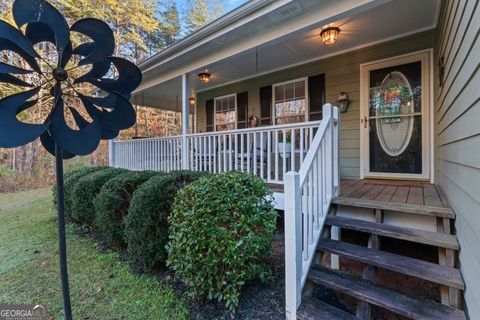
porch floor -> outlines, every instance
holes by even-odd
[[[448,202],[439,186],[427,182],[396,180],[361,179],[341,179],[340,194],[340,198],[358,199],[413,205],[434,207],[447,208],[451,208]],[[275,192],[284,193],[284,184],[268,183],[268,186]]]
[[[394,203],[415,205],[436,207],[451,208],[439,186],[426,182],[395,180],[353,179],[341,179],[340,197],[346,198],[378,201]]]

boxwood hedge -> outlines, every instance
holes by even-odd
[[[86,175],[79,179],[74,188],[71,196],[73,201],[73,204],[71,214],[72,221],[83,226],[93,226],[95,214],[95,210],[92,202],[104,184],[109,180],[120,174],[127,172],[125,169],[111,168],[105,168],[105,169]]]
[[[168,219],[175,196],[182,187],[204,175],[204,173],[185,171],[177,171],[169,174],[153,177],[143,184],[134,192],[129,210],[125,222],[125,236],[129,255],[132,260],[140,263],[143,267],[147,271],[164,264],[167,256],[165,247],[168,239]]]
[[[204,297],[222,302],[230,309],[234,309],[238,304],[241,289],[245,282],[257,278],[264,281],[270,277],[270,270],[264,258],[270,254],[275,231],[277,214],[273,207],[273,201],[270,190],[262,180],[254,176],[237,172],[229,172],[202,178],[185,187],[177,194],[169,221],[169,237],[167,266],[173,269],[191,289],[190,293],[197,298]]]
[[[78,180],[85,176],[98,171],[108,168],[104,166],[99,166],[95,167],[83,167],[67,172],[66,173],[64,179],[64,185],[65,207],[65,215],[67,222],[71,222],[71,215],[73,204],[72,193],[73,195],[73,190]],[[53,190],[53,203],[56,207],[56,186],[54,186],[52,192]]]
[[[134,171],[121,174],[111,179],[104,184],[98,194],[93,201],[95,209],[95,227],[99,232],[111,246],[123,246],[126,244],[124,238],[125,220],[133,193],[139,186],[155,175],[163,173],[149,171]]]

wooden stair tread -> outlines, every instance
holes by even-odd
[[[367,208],[374,209],[386,210],[417,214],[440,217],[444,218],[448,218],[455,219],[455,214],[451,208],[429,206],[423,205],[410,204],[390,202],[356,198],[342,197],[337,197],[332,200],[332,203],[339,205]]]
[[[362,246],[351,244],[345,242],[322,238],[318,244],[317,249],[321,251],[325,251],[371,265],[401,273],[458,289],[464,290],[464,283],[459,270],[454,268],[420,260],[387,252],[368,248]]]
[[[358,320],[354,315],[329,305],[319,300],[310,297],[302,298],[302,302],[300,307],[297,312],[297,319],[304,320]]]
[[[308,279],[315,283],[341,292],[356,298],[389,310],[401,315],[414,319],[457,320],[465,320],[466,318],[463,311],[428,300],[418,300],[414,299],[390,289],[374,284],[374,283],[345,274],[337,272],[321,267],[314,267],[309,272]]]
[[[326,220],[326,225],[332,225],[347,229],[393,238],[405,240],[455,250],[459,250],[459,244],[457,238],[453,235],[443,233],[433,232],[391,225],[383,224],[361,220],[336,216],[329,216]]]

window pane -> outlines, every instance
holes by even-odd
[[[276,123],[280,124],[284,123],[305,122],[306,102],[306,96],[305,91],[306,87],[304,79],[301,81],[293,82],[278,86],[275,86],[275,113]]]
[[[216,108],[215,120],[216,126],[216,131],[233,130],[235,129],[236,118],[235,105],[235,95],[215,100]]]

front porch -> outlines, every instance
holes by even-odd
[[[110,142],[111,165],[134,170],[155,170],[168,171],[184,169],[217,173],[236,170],[256,175],[266,181],[275,193],[276,208],[284,211],[285,231],[286,318],[310,318],[307,310],[326,315],[332,309],[311,300],[311,288],[320,285],[349,294],[359,300],[357,318],[369,319],[372,305],[388,309],[398,314],[415,318],[462,319],[459,301],[465,286],[455,265],[458,243],[452,234],[451,221],[455,216],[439,188],[433,184],[434,123],[433,118],[434,77],[433,48],[439,1],[349,1],[341,2],[296,0],[272,2],[244,21],[240,17],[236,28],[226,30],[212,41],[209,34],[195,44],[181,44],[144,63],[144,83],[131,99],[137,104],[183,112],[182,135]],[[414,299],[373,284],[376,267],[429,281],[441,287],[440,303],[426,303],[422,296]],[[425,262],[400,255],[387,255],[380,246],[380,237],[434,246],[439,260]],[[366,266],[359,279],[319,269],[324,253],[332,255],[330,268],[339,269],[340,255],[358,261]],[[368,234],[368,242],[359,248],[342,241],[341,230],[351,230]],[[324,45],[319,34],[331,26],[340,28],[338,43],[333,46]],[[372,91],[387,100],[396,94],[392,88],[404,93],[400,104],[373,103]],[[359,286],[350,292],[349,286]],[[335,107],[342,104],[342,112]],[[375,28],[379,23],[386,28]],[[408,268],[409,264],[422,266]],[[400,307],[394,301],[403,301]]]

